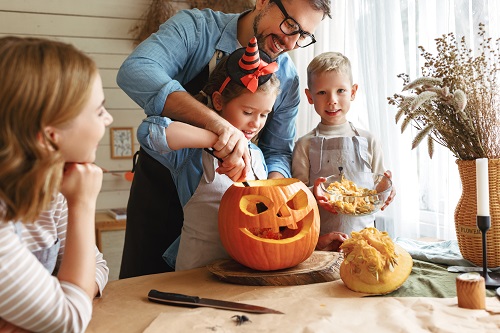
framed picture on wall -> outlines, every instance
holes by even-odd
[[[133,136],[133,127],[124,127],[122,128],[110,128],[111,150],[111,159],[119,159],[132,158],[134,153]]]

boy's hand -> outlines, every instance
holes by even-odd
[[[320,177],[315,180],[313,189],[313,193],[317,201],[318,205],[333,214],[338,214],[336,210],[335,210],[330,202],[328,197],[326,196],[325,195],[324,191],[321,189],[320,184],[326,181],[326,178],[322,177]]]
[[[393,182],[391,192],[385,203],[381,208],[382,211],[392,202],[396,194],[396,189]],[[392,180],[392,172],[388,170],[383,174],[387,177]]]
[[[319,237],[318,242],[316,246],[316,250],[321,251],[330,251],[339,252],[339,248],[346,239],[348,239],[348,235],[344,233],[340,232],[330,232]]]

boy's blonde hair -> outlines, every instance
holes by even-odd
[[[308,86],[311,86],[313,76],[319,74],[328,72],[333,71],[344,74],[348,76],[351,84],[353,83],[351,64],[348,58],[341,53],[337,52],[325,52],[315,57],[310,63],[307,68],[307,78]]]
[[[45,132],[47,126],[61,126],[77,117],[90,97],[93,79],[98,72],[94,61],[71,45],[64,43],[37,38],[24,38],[9,36],[0,39],[0,220],[30,222],[34,221],[43,209],[47,209],[50,202],[59,189],[63,173],[64,161],[57,146]]]

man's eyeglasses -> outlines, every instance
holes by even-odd
[[[300,34],[300,36],[296,43],[298,47],[304,48],[316,42],[314,35],[302,30],[300,25],[295,19],[288,15],[281,1],[282,0],[271,0],[271,2],[274,2],[278,7],[284,16],[284,20],[281,22],[280,27],[281,31],[286,35],[293,35]]]

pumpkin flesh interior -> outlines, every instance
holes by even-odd
[[[285,231],[291,230],[285,234],[285,237],[279,239],[260,237],[251,232],[248,228],[240,228],[239,230],[245,235],[253,239],[268,243],[281,244],[291,243],[296,241],[302,238],[309,233],[310,228],[313,220],[313,216],[314,212],[311,211],[310,216],[309,215],[303,220],[297,223],[298,229],[292,229],[286,228]],[[284,231],[280,231],[283,233]]]
[[[413,264],[411,256],[400,246],[394,243],[386,232],[381,232],[375,228],[370,227],[357,232],[351,232],[351,238],[345,241],[340,247],[344,252],[344,259],[340,268],[340,276],[346,286],[350,289],[354,291],[367,293],[380,294],[388,293],[400,287],[405,281],[411,272]]]

